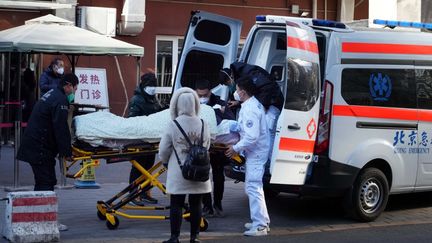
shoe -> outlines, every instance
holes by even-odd
[[[148,193],[145,194],[141,196],[141,200],[150,204],[157,204],[158,202],[158,200],[150,196],[150,194],[146,194]]]
[[[259,226],[260,227],[253,228],[246,231],[244,233],[245,236],[266,236],[268,234],[267,227]]]
[[[214,205],[214,216],[219,218],[223,218],[225,216],[223,212],[223,210],[221,206]]]
[[[145,206],[144,200],[143,202],[141,198],[142,197],[138,197],[136,198],[131,200],[128,204],[132,206]]]
[[[244,227],[248,230],[252,229],[253,225],[252,223],[245,223]],[[266,228],[268,233],[269,231],[270,233],[270,228],[268,224]]]
[[[171,236],[170,239],[169,239],[165,241],[162,242],[164,243],[179,243],[178,237],[175,237]]]
[[[199,235],[191,235],[190,242],[191,243],[201,243],[201,241],[198,236]]]
[[[205,206],[204,207],[202,211],[202,215],[205,217],[210,218],[214,217],[214,213],[213,208],[212,208]]]
[[[68,227],[66,225],[58,223],[58,230],[61,231],[67,231],[68,229]]]

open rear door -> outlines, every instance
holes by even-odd
[[[226,17],[201,11],[195,11],[191,13],[189,25],[185,38],[182,53],[178,64],[178,68],[176,72],[174,90],[184,86],[195,88],[195,83],[202,79],[206,79],[212,82],[212,88],[218,85],[218,80],[219,70],[230,65],[236,58],[241,29],[241,21]]]
[[[295,185],[300,185],[304,184],[306,178],[308,166],[312,160],[317,130],[318,119],[320,104],[319,52],[315,34],[311,28],[299,22],[292,22],[290,21],[286,23],[287,42],[287,82],[285,96],[286,98],[284,108],[278,121],[276,137],[271,167],[271,179],[270,183],[274,184]]]

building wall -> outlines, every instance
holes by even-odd
[[[177,1],[165,0],[146,0],[146,21],[142,33],[135,37],[127,36],[116,36],[115,38],[144,47],[144,56],[141,61],[140,73],[155,71],[156,35],[181,36],[185,34],[191,11],[199,10],[211,12],[242,20],[243,24],[241,37],[245,38],[250,28],[254,23],[256,15],[265,14],[293,16],[300,16],[291,14],[291,8],[293,4],[299,5],[300,12],[310,12],[308,17],[312,17],[312,1],[292,0],[271,0],[267,1],[255,0],[181,0]],[[107,72],[110,106],[112,112],[122,115],[128,99],[132,96],[137,83],[137,65],[134,57],[118,57],[120,70],[118,70],[114,57],[80,56],[77,63],[78,67],[106,68]],[[21,12],[3,11],[0,18],[0,30],[23,24],[25,20],[41,16],[51,12],[44,11]],[[337,17],[337,0],[318,0],[317,17],[322,19],[327,18],[335,21]],[[78,0],[79,6],[88,6],[109,7],[117,9],[117,19],[119,22],[122,11],[123,0]],[[52,56],[44,55],[43,67],[47,67]],[[120,71],[126,86],[126,92],[120,81]]]

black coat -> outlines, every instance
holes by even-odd
[[[214,109],[215,111],[217,122],[217,124],[220,124],[221,121],[225,119],[231,120],[235,120],[235,116],[224,100],[220,99],[220,97],[212,93],[207,104],[208,105],[212,107],[218,104],[219,105],[222,107],[225,107],[224,112],[221,111],[221,109]]]
[[[60,83],[61,79],[63,75],[59,75],[55,74],[55,71],[51,68],[53,67],[48,67],[42,74],[40,77],[39,84],[40,86],[41,96],[47,92],[51,89],[55,89]]]
[[[140,85],[134,90],[134,95],[131,99],[130,103],[129,104],[129,110],[128,117],[132,117],[139,116],[148,115],[161,111],[163,108],[159,101],[157,100],[156,96],[147,94]]]
[[[58,87],[47,92],[36,104],[32,112],[26,129],[23,135],[22,140],[17,156],[19,160],[25,161],[31,164],[39,164],[54,165],[57,154],[63,157],[67,157],[72,156],[71,145],[71,136],[67,120],[69,104],[66,96],[62,88]]]
[[[257,89],[255,96],[266,109],[271,105],[275,106],[281,111],[283,106],[284,101],[284,97],[279,86],[270,75],[267,71],[262,68],[258,66],[245,63],[241,62],[233,62],[230,67],[233,72],[235,80],[248,75],[252,78],[255,85]]]

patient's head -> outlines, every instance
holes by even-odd
[[[199,109],[200,105],[198,96],[195,91],[189,88],[185,87],[184,87],[177,90],[173,93],[173,97],[171,98],[170,107],[171,117],[174,121],[178,116],[182,115],[193,116],[197,116]]]

